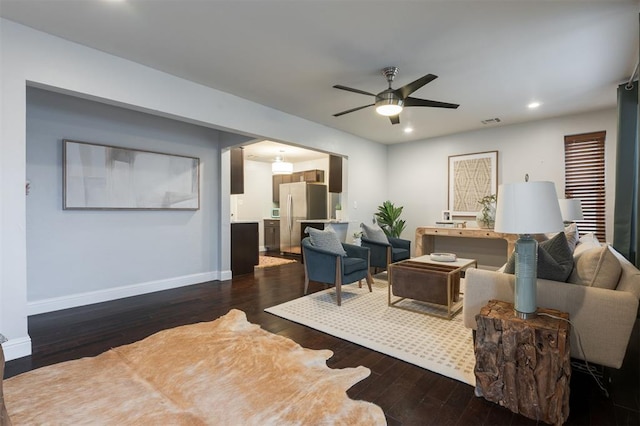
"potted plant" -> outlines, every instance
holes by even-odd
[[[387,200],[382,205],[378,206],[378,211],[375,215],[376,220],[387,236],[392,237],[399,238],[402,232],[406,228],[405,220],[400,219],[403,208],[402,206],[396,207],[392,202]]]
[[[480,228],[493,228],[495,224],[495,219],[497,196],[496,194],[492,194],[479,199],[478,203],[482,205],[482,209],[478,213],[476,217],[476,222]]]

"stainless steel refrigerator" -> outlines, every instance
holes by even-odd
[[[280,252],[300,254],[301,252],[300,244],[301,240],[301,221],[312,219],[327,219],[327,185],[301,182],[280,184]]]

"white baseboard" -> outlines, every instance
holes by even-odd
[[[135,284],[83,293],[28,302],[27,305],[27,315],[33,315],[65,309],[97,303],[164,290],[210,281],[231,279],[231,271],[212,271],[207,272]]]
[[[6,361],[8,361],[27,356],[31,355],[32,351],[31,344],[31,340],[28,336],[20,338],[11,339],[6,342],[2,344],[2,347]]]

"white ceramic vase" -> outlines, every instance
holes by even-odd
[[[495,224],[495,217],[496,205],[492,203],[492,204],[487,207],[486,216],[484,210],[479,211],[476,216],[476,220],[478,227],[482,228],[493,229]],[[489,220],[485,220],[485,215],[486,217]]]

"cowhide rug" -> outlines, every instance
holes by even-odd
[[[4,396],[9,415],[14,424],[105,424],[276,425],[313,425],[324,424],[365,425],[386,424],[382,408],[369,402],[352,400],[346,394],[346,390],[370,374],[370,370],[362,366],[356,368],[332,369],[327,367],[326,360],[334,354],[330,350],[307,350],[287,338],[270,333],[247,321],[243,311],[231,310],[228,314],[214,321],[188,325],[162,331],[136,343],[112,349],[98,356],[71,361],[37,369],[4,381]]]

